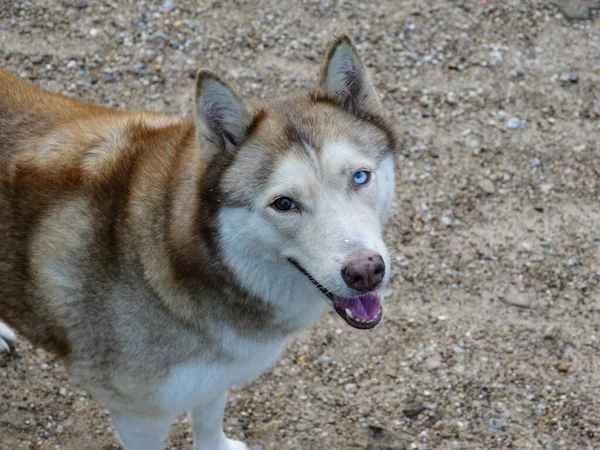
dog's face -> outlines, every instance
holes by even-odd
[[[221,244],[232,267],[243,284],[244,277],[241,260],[257,264],[267,261],[277,270],[281,267],[282,283],[291,276],[302,280],[309,292],[326,297],[339,314],[350,324],[358,328],[373,328],[381,318],[381,305],[377,291],[388,282],[390,275],[389,255],[382,238],[382,227],[390,207],[394,191],[395,145],[393,134],[382,120],[379,101],[357,52],[348,38],[343,37],[335,42],[327,57],[317,89],[310,96],[282,100],[255,107],[244,102],[234,90],[210,73],[200,73],[198,81],[198,137],[208,149],[203,153],[210,165],[221,172],[215,194],[219,196],[220,207],[218,216]]]

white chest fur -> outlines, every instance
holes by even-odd
[[[281,354],[290,339],[267,342],[253,341],[239,336],[231,330],[224,330],[222,343],[224,349],[231,357],[226,360],[208,361],[202,359],[194,360],[173,367],[169,375],[158,389],[157,397],[163,409],[178,414],[203,404],[213,399],[217,395],[221,394],[233,385],[252,379],[274,363]]]

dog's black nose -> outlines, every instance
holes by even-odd
[[[350,257],[341,272],[343,278],[348,287],[361,292],[372,290],[379,286],[383,279],[385,274],[385,264],[381,255],[373,251],[364,251]]]

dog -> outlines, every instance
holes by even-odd
[[[220,76],[206,69],[197,72],[194,120],[150,113],[116,112],[42,90],[0,70],[0,321],[0,348],[11,350],[16,338],[12,330],[63,359],[72,377],[108,408],[121,441],[127,450],[159,450],[175,417],[188,412],[195,432],[195,450],[242,450],[246,444],[226,438],[222,424],[228,387],[254,378],[275,362],[293,336],[314,323],[329,304],[352,328],[373,329],[382,318],[380,291],[390,280],[390,259],[381,233],[394,196],[396,133],[385,120],[379,96],[350,36],[336,36],[327,53],[316,86],[307,93],[261,103],[246,99]]]

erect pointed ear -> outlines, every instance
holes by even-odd
[[[253,120],[254,114],[253,108],[248,104],[234,88],[212,71],[205,69],[199,71],[196,78],[196,130],[201,149],[203,159],[208,160],[217,153],[221,151],[234,152],[246,137],[249,127]]]
[[[364,112],[381,117],[382,111],[380,101],[371,81],[366,68],[360,57],[358,52],[351,39],[348,35],[344,34],[337,37],[329,49],[324,62],[317,87],[317,93],[328,97],[353,114],[360,112]]]

